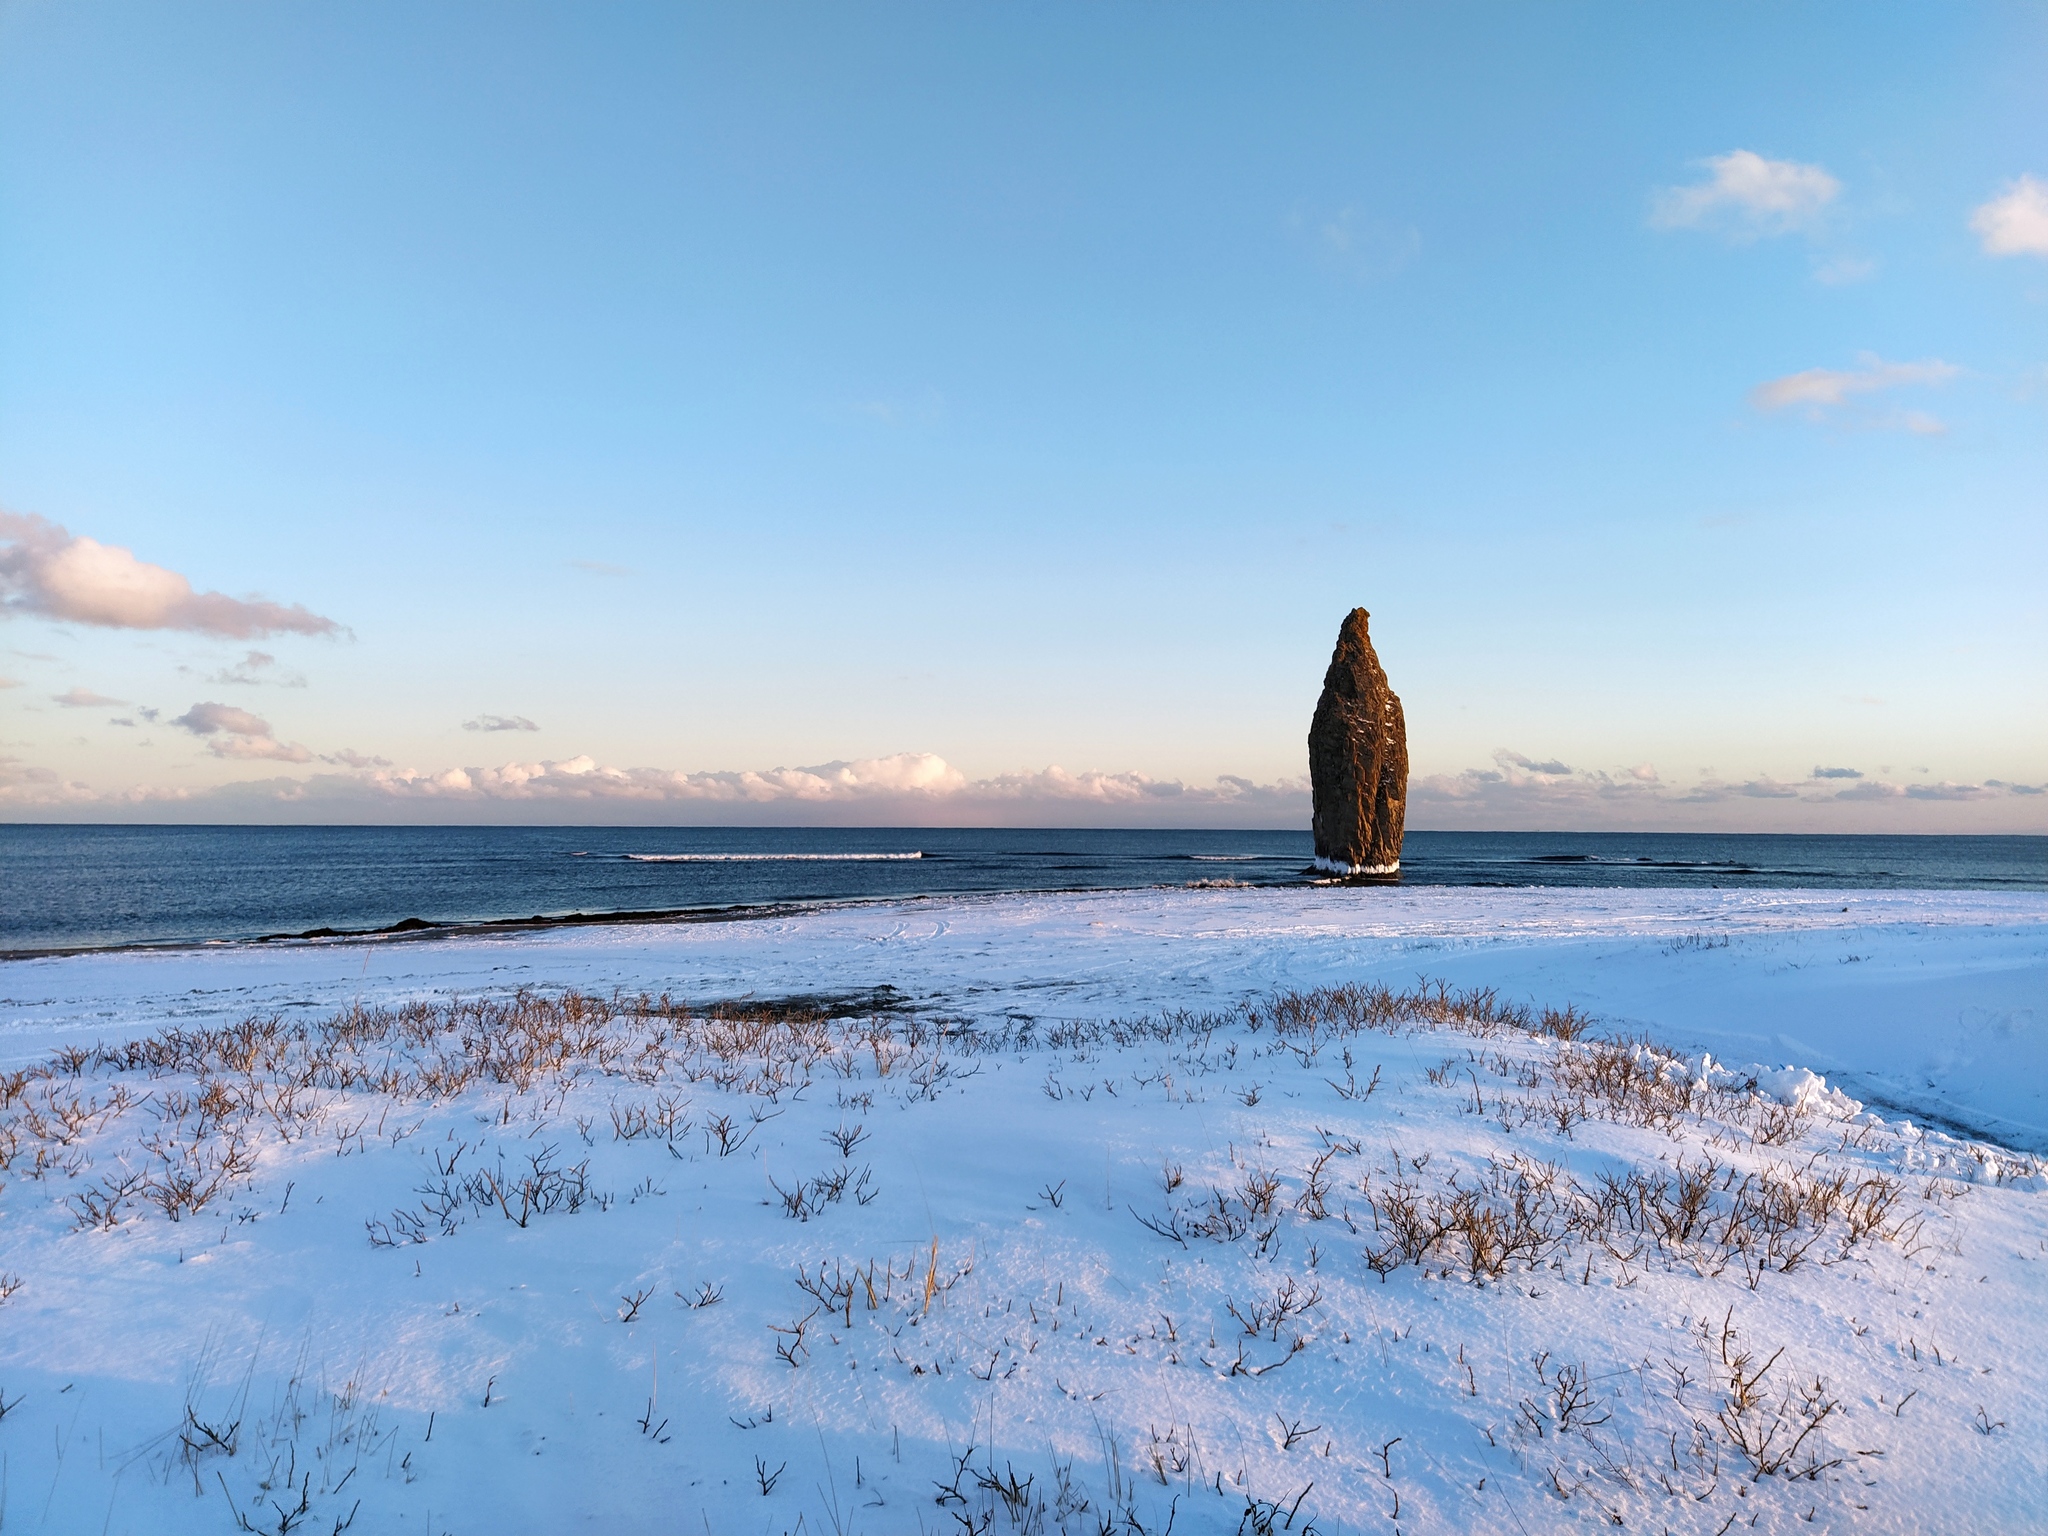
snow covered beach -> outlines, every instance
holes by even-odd
[[[2038,1521],[2048,1464],[2041,1303],[2048,1290],[2048,1097],[2048,897],[1974,893],[1214,889],[910,901],[730,923],[568,930],[493,938],[112,953],[0,966],[0,1093],[14,1071],[0,1185],[0,1527],[30,1530],[810,1530],[1549,1530],[1578,1524],[1730,1529],[2007,1529]],[[521,990],[672,999],[670,1008],[449,1008]],[[93,1052],[173,1029],[171,1049]]]

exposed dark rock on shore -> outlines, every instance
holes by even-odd
[[[1369,635],[1367,610],[1357,607],[1343,622],[1308,737],[1316,869],[1345,876],[1389,877],[1399,873],[1408,769],[1404,716],[1399,698],[1391,691]]]

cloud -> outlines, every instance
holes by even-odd
[[[1856,369],[1813,368],[1768,381],[1750,391],[1751,406],[1766,413],[1801,408],[1812,421],[1828,420],[1829,413],[1850,408],[1857,397],[1903,388],[1940,387],[1963,372],[1958,366],[1938,359],[1909,362],[1887,362],[1875,354],[1863,353]],[[1865,413],[1862,424],[1925,435],[1938,435],[1947,429],[1937,418],[1919,410],[1899,410],[1886,413]]]
[[[1495,760],[1505,767],[1513,766],[1538,775],[1568,775],[1573,771],[1566,765],[1555,759],[1540,763],[1520,754],[1502,749],[1494,754]],[[1654,769],[1650,775],[1654,779]]]
[[[309,775],[243,779],[206,789],[138,787],[101,793],[13,760],[0,759],[0,803],[20,812],[75,820],[80,810],[159,819],[170,805],[189,819],[299,822],[541,824],[1305,828],[1310,810],[1309,784],[1302,777],[1262,783],[1230,774],[1203,783],[1130,772],[1073,772],[1056,766],[971,778],[934,753],[912,753],[752,771],[698,772],[608,766],[590,756],[421,770],[350,750],[320,756],[271,738],[265,722],[215,703],[187,713],[214,730],[200,733],[222,759],[333,764]],[[1571,769],[1502,748],[1489,767],[1415,776],[1408,787],[1410,828],[1875,831],[2041,831],[2048,786],[2005,782],[1896,784],[1874,779],[1756,777],[1728,782],[1707,768],[1690,784],[1665,783],[1650,764],[1606,770]]]
[[[848,402],[844,408],[852,415],[892,428],[930,428],[945,420],[946,398],[934,391],[927,390],[919,394],[905,397],[877,396]]]
[[[1660,189],[1653,198],[1650,222],[1658,228],[1718,228],[1740,239],[1787,233],[1812,225],[1840,193],[1840,183],[1820,166],[1766,158],[1748,150],[1737,150],[1699,162],[1711,172],[1707,180],[1692,185]]]
[[[1904,790],[1902,786],[1882,780],[1865,779],[1833,792],[1833,799],[1846,802],[1903,800]]]
[[[1361,282],[1393,277],[1413,263],[1422,251],[1422,236],[1413,226],[1371,218],[1348,206],[1324,215],[1299,207],[1289,216],[1288,227],[1292,236],[1310,249],[1319,263],[1333,271]]]
[[[1230,775],[1202,785],[1132,773],[1070,772],[1057,766],[971,779],[935,753],[902,753],[889,756],[753,771],[691,773],[647,768],[623,769],[601,765],[590,757],[427,771],[371,771],[356,780],[362,788],[388,800],[503,805],[618,807],[622,815],[664,805],[724,821],[791,818],[804,823],[841,820],[877,824],[1184,824],[1187,818],[1210,823],[1262,825],[1307,819],[1310,803],[1305,779],[1265,785]]]
[[[300,673],[275,671],[278,662],[273,654],[251,649],[234,665],[213,673],[207,680],[215,683],[233,685],[272,685],[300,689],[306,686],[306,678]]]
[[[93,708],[119,705],[128,701],[105,696],[81,687],[75,687],[63,694],[54,696],[52,701],[66,708]]]
[[[1795,786],[1767,776],[1763,776],[1729,787],[1729,792],[1738,796],[1763,799],[1785,799],[1798,798],[1800,790]]]
[[[196,591],[184,575],[140,560],[123,547],[106,545],[41,518],[0,512],[0,613],[17,612],[111,628],[182,630],[239,639],[284,632],[319,635],[339,633],[339,625],[302,607]]]
[[[1925,800],[1975,800],[1989,798],[1998,794],[1999,790],[1988,785],[1976,784],[1961,784],[1945,781],[1935,784],[1905,786],[1904,793],[1908,799]]]
[[[522,716],[507,717],[489,714],[485,714],[463,723],[463,729],[474,732],[537,731],[541,728],[534,722]]]
[[[1582,814],[1597,809],[1603,819],[1620,806],[1654,806],[1668,799],[1656,769],[1646,762],[1611,775],[1603,771],[1576,771],[1557,760],[1541,762],[1505,748],[1493,753],[1494,768],[1470,768],[1459,773],[1426,775],[1411,779],[1409,790],[1410,822],[1417,822],[1433,814],[1480,825],[1490,816],[1501,818],[1490,824],[1505,825],[1532,814],[1555,826],[1554,814],[1569,809]]]
[[[2048,256],[2048,183],[2029,175],[2022,175],[2002,192],[1973,211],[1969,227],[1979,236],[1984,252],[1996,256],[2029,255]]]
[[[1838,829],[1858,805],[1903,807],[1926,802],[1995,802],[2037,793],[2032,787],[2001,781],[1904,785],[1863,778],[1858,770],[1818,767],[1810,778],[1788,781],[1766,774],[1732,782],[1705,768],[1693,785],[1664,784],[1648,766],[1617,771],[1579,770],[1559,774],[1521,754],[1504,750],[1494,753],[1494,767],[1411,778],[1408,803],[1410,826],[1492,829],[1755,827],[1760,814],[1768,818],[1762,825],[1817,830]],[[1885,821],[1861,823],[1867,830],[1882,831],[1906,810],[1885,811]],[[2012,810],[2000,819],[2010,824]]]
[[[371,756],[359,753],[351,749],[343,748],[332,754],[322,754],[321,761],[342,766],[359,769],[392,767],[391,760],[380,756]]]
[[[297,763],[312,761],[311,751],[298,743],[281,743],[275,739],[270,723],[248,711],[215,702],[201,702],[170,722],[208,740],[208,751],[222,759],[266,759]]]
[[[411,770],[374,774],[373,782],[391,794],[433,796],[452,793],[509,799],[569,798],[765,804],[854,800],[894,795],[945,795],[959,792],[968,782],[943,759],[931,754],[899,754],[884,758],[834,762],[818,766],[757,771],[688,773],[653,769],[620,769],[601,766],[589,756],[424,773]]]
[[[299,743],[282,743],[268,737],[253,738],[236,735],[221,737],[210,742],[208,749],[214,756],[225,759],[266,759],[294,763],[305,763],[314,760],[311,751]]]
[[[1825,286],[1843,286],[1867,280],[1876,273],[1878,264],[1874,259],[1847,255],[1837,255],[1816,263],[1813,272],[1814,279]]]
[[[102,798],[83,782],[64,780],[52,770],[24,762],[16,757],[0,754],[0,804],[37,808],[53,808],[89,804]]]
[[[210,736],[222,732],[247,737],[267,737],[272,734],[270,725],[260,717],[239,708],[212,702],[195,703],[183,716],[175,717],[171,723],[201,736]]]
[[[19,680],[7,677],[0,676],[0,690],[11,689],[22,685]]]

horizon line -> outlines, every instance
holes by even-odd
[[[982,823],[939,826],[906,824],[592,822],[176,821],[149,822],[105,820],[73,821],[0,819],[0,830],[13,828],[156,830],[283,830],[680,832],[933,833],[986,832],[1027,833],[1049,832],[1235,835],[1313,835],[1309,827],[1239,827]],[[1553,827],[1549,828],[1415,828],[1404,831],[1404,840],[1410,836],[1727,837],[1897,839],[2028,839],[2048,841],[2048,832],[1827,831],[1709,830],[1678,828],[1605,829]]]

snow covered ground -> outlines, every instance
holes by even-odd
[[[2048,1499],[2048,1177],[2028,1153],[2048,1149],[2048,899],[2035,894],[1224,889],[913,901],[730,923],[83,956],[0,966],[0,1531],[1114,1531],[1724,1529],[2039,1529]],[[712,1025],[681,1012],[421,1011],[326,1027],[343,1010],[511,996],[519,990],[668,995],[679,1005],[835,996],[844,1016]],[[1355,991],[1275,1010],[1274,994],[1352,982],[1412,989],[1419,974],[1535,1007],[1528,1019]],[[1655,1051],[1562,1040],[1540,1026],[1567,1003]],[[254,1015],[276,1029],[210,1034]]]

